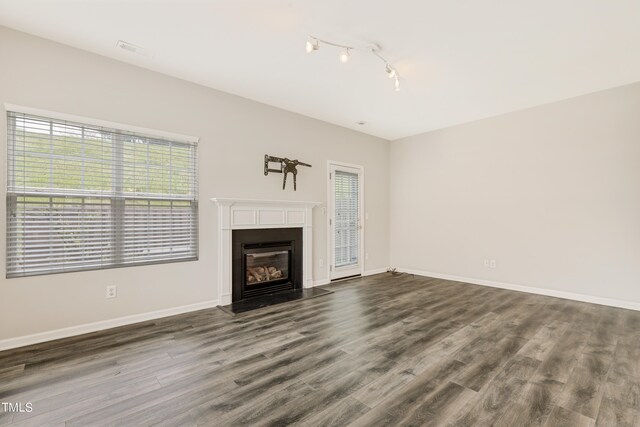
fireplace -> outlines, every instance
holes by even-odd
[[[232,302],[240,301],[275,293],[302,289],[303,237],[303,228],[273,228],[269,229],[253,229],[233,230],[232,235]]]
[[[313,209],[320,202],[302,201],[264,200],[229,198],[214,198],[210,200],[217,205],[217,238],[218,242],[217,253],[217,287],[218,305],[222,307],[232,304],[232,297],[234,285],[234,278],[239,278],[242,271],[238,264],[241,255],[233,254],[240,249],[233,242],[233,235],[239,232],[268,229],[277,233],[281,230],[296,228],[298,237],[285,239],[276,237],[272,240],[277,242],[296,240],[296,257],[302,258],[302,263],[300,268],[297,259],[295,263],[295,272],[289,271],[289,277],[302,277],[302,287],[308,289],[314,287],[313,272]],[[302,241],[298,251],[297,242]],[[247,301],[258,301],[256,297]],[[296,287],[301,285],[294,281]],[[249,239],[244,243],[251,243]],[[236,289],[236,295],[240,295]]]

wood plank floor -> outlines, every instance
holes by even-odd
[[[32,402],[32,413],[0,412],[0,425],[23,426],[265,425],[358,426],[425,425],[456,427],[483,425],[526,426],[638,426],[640,417],[640,312],[404,274],[387,273],[326,286],[335,292],[325,297],[280,305],[233,317],[215,308],[0,353],[0,402]]]

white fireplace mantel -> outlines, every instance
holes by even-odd
[[[299,227],[303,229],[303,286],[307,288],[313,286],[312,261],[312,234],[313,220],[312,209],[319,204],[318,202],[268,200],[225,198],[213,198],[209,199],[218,206],[218,296],[220,305],[226,305],[231,303],[232,295],[232,259],[231,255],[232,233],[233,229],[284,228],[292,228]]]

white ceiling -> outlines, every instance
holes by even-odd
[[[167,0],[0,0],[0,24],[93,52],[387,139],[398,138],[633,82],[640,81],[640,2],[636,0],[465,0],[399,0],[392,2],[377,0],[265,0],[261,1]],[[325,48],[308,56],[303,48],[308,34],[364,49],[354,51],[348,64],[338,62],[338,50]],[[392,81],[385,76],[383,64],[363,48],[372,41],[382,46],[382,54],[398,68],[403,78],[401,92],[394,92]],[[153,51],[149,58],[115,48],[119,38]],[[355,123],[362,119],[368,123],[362,127]]]

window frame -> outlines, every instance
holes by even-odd
[[[91,118],[4,103],[7,135],[5,159],[7,166],[5,193],[6,197],[6,243],[5,268],[6,278],[14,278],[128,267],[195,261],[199,260],[199,163],[198,148],[199,138],[195,137]],[[113,157],[109,164],[112,169],[119,169],[120,173],[114,174],[109,195],[100,194],[93,195],[80,189],[74,194],[75,188],[59,190],[52,183],[51,187],[20,192],[15,185],[16,172],[14,168],[15,155],[9,151],[15,149],[17,132],[15,119],[10,117],[11,113],[18,115],[36,116],[42,119],[58,122],[69,122],[82,128],[103,128],[115,136],[111,146],[116,157],[118,151],[122,152],[129,138],[134,137],[164,140],[171,144],[184,144],[189,146],[190,151],[189,155],[194,163],[189,167],[190,177],[188,183],[194,193],[182,198],[170,193],[143,194],[136,191],[128,195],[122,188],[122,183],[126,175],[124,171],[124,160]],[[103,240],[113,246],[113,253],[104,265],[100,262],[91,265],[33,271],[14,269],[10,271],[10,262],[19,259],[12,248],[10,227],[15,224],[10,218],[17,210],[20,197],[30,197],[37,193],[37,197],[49,198],[52,204],[54,198],[80,198],[83,205],[87,199],[109,199],[111,213],[110,238]],[[127,230],[124,224],[127,218],[126,205],[127,200],[150,202],[154,200],[169,202],[171,207],[176,202],[188,203],[192,217],[189,228],[191,228],[189,244],[193,246],[193,256],[180,256],[172,258],[153,259],[153,256],[136,260],[136,256],[126,257]],[[144,144],[151,146],[151,142],[147,140]],[[171,230],[171,224],[165,230]],[[172,213],[167,218],[173,219]]]

